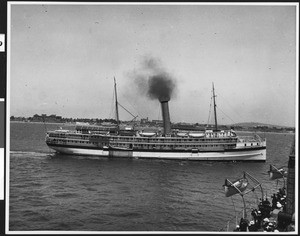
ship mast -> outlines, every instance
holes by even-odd
[[[212,83],[213,87],[213,96],[214,110],[215,125],[215,129],[217,132],[218,128],[217,125],[217,121],[216,106],[215,99],[216,95],[215,97],[214,87],[214,83]]]
[[[117,94],[116,81],[114,76],[114,83],[115,97],[115,102],[116,116],[117,126],[119,130],[119,119],[118,104]]]

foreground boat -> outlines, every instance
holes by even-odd
[[[47,132],[46,137],[46,145],[60,153],[76,155],[92,155],[106,157],[114,157],[163,159],[219,161],[266,161],[266,140],[261,138],[257,135],[250,137],[238,137],[233,130],[219,130],[217,125],[214,89],[213,90],[215,121],[215,128],[212,130],[207,130],[200,132],[186,132],[171,130],[171,126],[167,99],[160,99],[162,109],[163,123],[163,132],[143,132],[133,129],[121,129],[119,124],[118,113],[118,103],[116,99],[117,125],[108,127],[104,126],[78,125],[75,130],[56,130]],[[116,83],[115,85],[115,94],[116,92]]]

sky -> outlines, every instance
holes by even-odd
[[[211,5],[195,4],[187,5],[177,4],[159,5],[138,3],[134,5],[112,4],[84,4],[78,5],[41,3],[33,4],[11,4],[9,47],[10,60],[9,95],[10,115],[28,117],[37,114],[54,114],[65,117],[80,118],[114,118],[113,99],[114,77],[116,78],[119,103],[138,118],[161,119],[161,109],[158,100],[149,98],[145,88],[141,88],[140,84],[147,84],[147,79],[151,73],[145,66],[149,61],[155,62],[156,67],[174,81],[175,87],[169,102],[171,122],[204,123],[210,122],[209,117],[213,82],[215,88],[218,119],[218,124],[229,124],[243,122],[256,122],[287,126],[295,126],[296,99],[297,89],[296,76],[296,5]],[[131,120],[132,116],[120,107],[120,120]]]

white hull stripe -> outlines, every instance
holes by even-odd
[[[237,160],[261,161],[266,161],[266,149],[258,150],[251,150],[245,151],[241,150],[233,152],[230,151],[226,152],[201,152],[197,153],[187,152],[147,152],[137,151],[101,150],[89,149],[75,148],[54,146],[50,147],[58,152],[66,154],[83,155],[89,155],[105,157],[114,157],[137,158],[160,159],[167,159],[190,160],[212,160],[227,161]]]
[[[212,153],[219,152],[229,152],[254,151],[266,149],[266,146],[251,147],[247,147],[241,146],[243,147],[237,147],[236,149],[218,150],[199,150],[196,152],[201,153],[205,153],[214,152]],[[68,145],[62,144],[48,144],[49,147],[54,149],[59,147],[62,148],[84,149],[93,150],[101,150],[103,149],[99,147],[83,146]],[[175,152],[184,153],[189,153],[192,151],[190,150],[162,150],[156,149],[148,150],[134,149],[134,152],[147,152],[151,153],[151,154],[155,152],[168,153],[177,153]],[[119,149],[110,149],[113,150],[121,150]]]

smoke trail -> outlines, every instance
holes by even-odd
[[[149,78],[148,83],[148,94],[151,99],[159,99],[159,101],[168,101],[171,99],[172,95],[173,92],[175,88],[175,84],[173,80],[169,76],[169,75],[165,73],[161,73],[161,74],[154,75]]]
[[[176,80],[168,73],[166,71],[162,66],[161,60],[151,57],[144,57],[141,63],[141,68],[136,71],[130,75],[134,80],[135,85],[137,85],[138,89],[142,94],[146,94],[150,99],[157,99],[160,101],[168,101],[174,96],[176,89]]]

